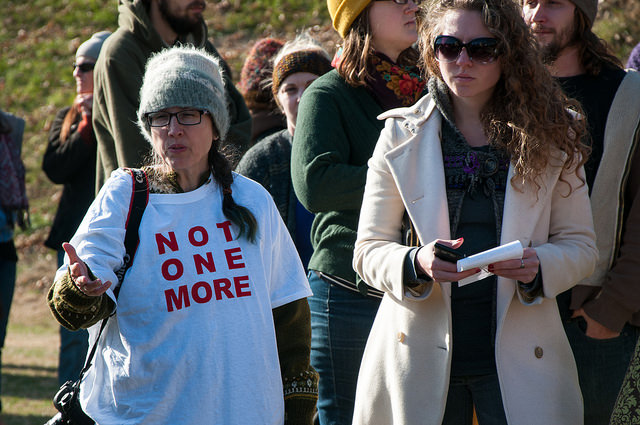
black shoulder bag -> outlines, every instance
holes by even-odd
[[[44,425],[94,425],[95,423],[82,409],[79,398],[80,385],[85,374],[91,366],[100,338],[109,318],[103,320],[97,337],[87,358],[79,377],[75,382],[69,381],[63,384],[52,400],[58,413]],[[114,289],[114,293],[117,298],[125,273],[132,263],[139,241],[138,229],[148,201],[149,187],[146,175],[143,170],[125,168],[133,177],[133,192],[126,224],[126,230],[124,243],[126,251],[123,266],[116,272],[120,285]]]

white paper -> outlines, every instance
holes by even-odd
[[[512,242],[496,247],[457,261],[457,271],[460,272],[477,268],[481,268],[481,271],[458,282],[459,286],[463,286],[470,283],[480,280],[492,275],[486,268],[490,264],[501,261],[516,259],[521,259],[523,255],[523,245],[517,240]]]

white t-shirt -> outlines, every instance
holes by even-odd
[[[191,192],[179,194],[151,194],[139,228],[140,242],[132,265],[125,277],[117,302],[116,314],[110,319],[99,343],[96,355],[81,387],[81,403],[86,412],[100,425],[117,424],[282,424],[284,420],[283,390],[278,358],[272,309],[312,294],[294,245],[269,194],[259,184],[236,174],[232,193],[237,203],[250,209],[259,223],[256,243],[236,237],[237,229],[221,212],[222,193],[214,181]],[[113,271],[120,267],[124,253],[125,224],[132,192],[132,176],[116,169],[96,198],[71,242],[95,275],[104,281],[117,281]],[[91,347],[99,329],[99,323],[89,329]],[[67,271],[64,265],[58,273]]]

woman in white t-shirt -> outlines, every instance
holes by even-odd
[[[150,194],[139,228],[139,242],[134,261],[120,284],[115,273],[123,264],[125,227],[133,188],[131,175],[122,169],[116,170],[102,188],[70,243],[63,244],[67,255],[47,298],[55,318],[68,329],[89,328],[90,345],[96,341],[101,320],[113,314],[99,340],[93,362],[80,387],[80,401],[85,412],[99,424],[254,424],[311,423],[317,397],[317,375],[309,363],[310,329],[307,298],[311,293],[302,266],[288,232],[269,194],[258,184],[232,172],[230,164],[217,148],[230,128],[219,61],[204,51],[187,47],[173,47],[150,58],[140,93],[138,120],[142,132],[153,147],[154,163],[142,168],[149,182]],[[120,286],[117,299],[113,291]]]

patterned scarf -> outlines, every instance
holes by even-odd
[[[28,203],[25,184],[25,168],[20,157],[20,147],[12,138],[9,134],[0,134],[0,201],[1,205],[4,210],[17,213],[17,221],[21,228],[25,228],[28,224]]]
[[[417,66],[402,66],[395,63],[382,53],[375,52],[371,58],[369,73],[371,78],[368,82],[367,87],[377,101],[385,110],[400,107],[413,105],[424,93],[425,86],[425,82],[418,69]]]
[[[447,86],[440,80],[436,78],[431,78],[428,83],[429,91],[438,109],[443,116],[441,134],[443,158],[452,238],[456,237],[456,233],[465,197],[482,193],[492,200],[496,227],[496,240],[500,241],[504,200],[508,176],[510,161],[507,155],[490,144],[486,149],[474,149],[468,145],[463,135],[455,125],[453,118],[453,107],[450,101]]]

